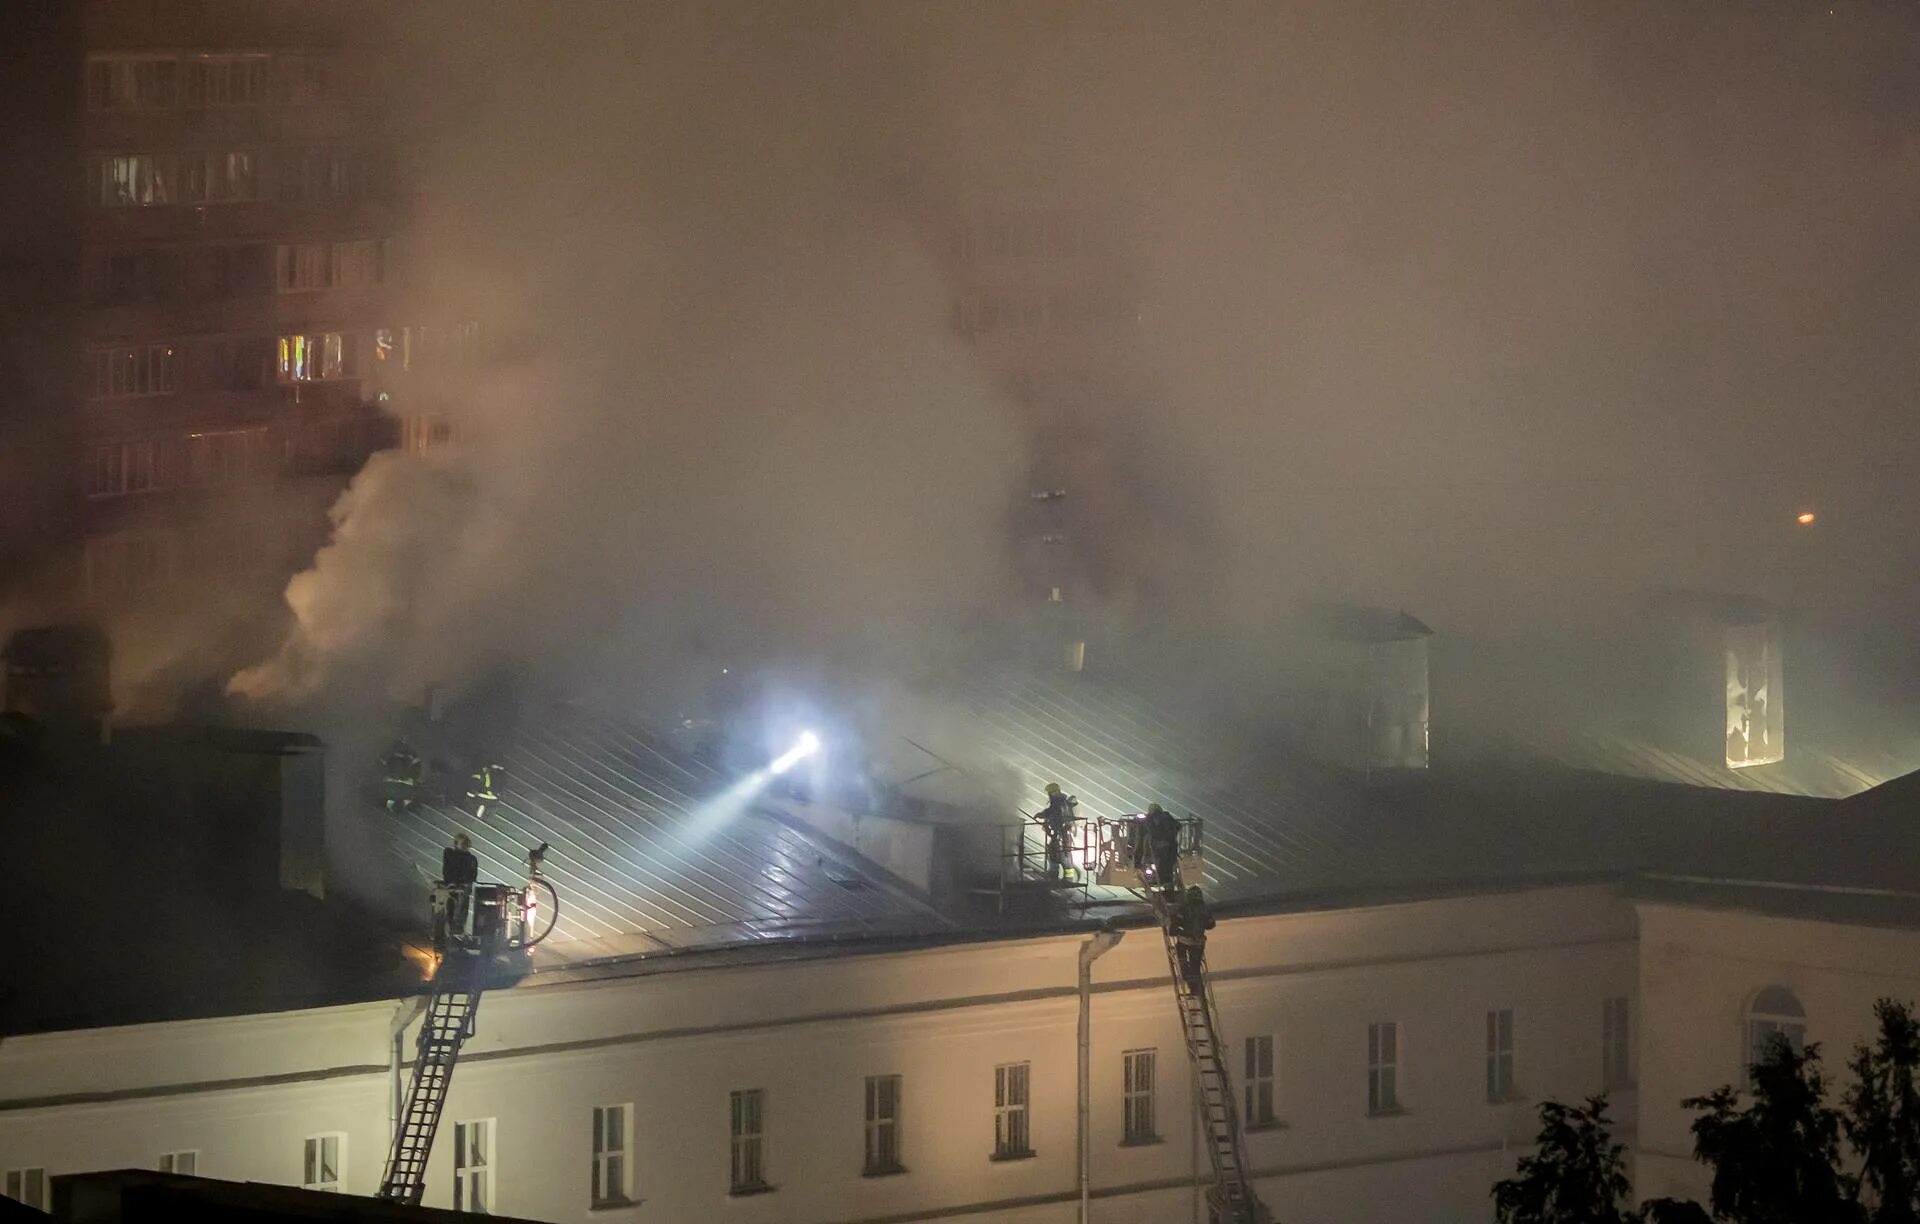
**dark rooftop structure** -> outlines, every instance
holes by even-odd
[[[58,1220],[63,1224],[137,1224],[190,1221],[218,1224],[265,1221],[349,1222],[354,1221],[413,1221],[422,1224],[448,1224],[473,1218],[468,1213],[402,1205],[379,1199],[258,1183],[243,1183],[135,1170],[120,1170],[53,1177],[51,1217],[31,1212],[33,1218]],[[494,1215],[487,1218],[511,1221],[515,1218]]]

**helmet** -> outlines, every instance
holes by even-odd
[[[466,850],[471,848],[471,841],[467,834],[463,833],[457,833],[453,840],[453,844],[456,849]]]
[[[1062,787],[1056,782],[1048,782],[1044,788],[1044,793],[1051,797],[1056,797],[1062,794]]]
[[[1150,816],[1155,815],[1165,815],[1165,810],[1156,802],[1152,802],[1147,805],[1146,814]]]

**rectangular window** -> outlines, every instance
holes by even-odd
[[[1368,1025],[1368,1109],[1370,1114],[1391,1114],[1401,1110],[1397,1089],[1398,1057],[1398,1026],[1396,1022],[1378,1022]]]
[[[321,55],[300,54],[277,56],[273,65],[274,91],[277,102],[288,105],[307,105],[329,101],[336,93],[332,59]]]
[[[339,1133],[327,1133],[308,1137],[305,1142],[305,1156],[302,1189],[331,1192],[341,1192],[345,1179],[346,1135]]]
[[[1125,1051],[1123,1058],[1123,1143],[1144,1143],[1157,1141],[1155,1114],[1155,1049]]]
[[[1486,1098],[1491,1104],[1515,1099],[1513,1012],[1510,1008],[1487,1012],[1486,1018],[1486,1055],[1485,1076]]]
[[[93,355],[93,396],[97,398],[147,396],[171,393],[175,388],[175,348],[169,344],[154,344],[94,350]]]
[[[630,1128],[633,1105],[628,1104],[595,1107],[593,1111],[593,1160],[591,1202],[594,1207],[622,1204],[630,1200],[627,1172],[630,1159]]]
[[[1629,1087],[1633,1084],[1631,1069],[1631,1019],[1629,998],[1625,997],[1611,997],[1603,1000],[1602,1048],[1602,1086],[1604,1090]]]
[[[865,1083],[865,1119],[864,1176],[875,1176],[901,1172],[900,1106],[901,1078],[898,1074],[867,1077]]]
[[[155,445],[150,439],[102,445],[92,448],[85,471],[84,492],[88,498],[102,498],[152,491],[156,486]]]
[[[730,1121],[731,1157],[730,1193],[743,1195],[768,1189],[765,1177],[764,1090],[755,1089],[730,1092]]]
[[[326,243],[279,244],[276,253],[276,289],[282,293],[319,290],[331,287],[333,283],[333,268],[330,245]]]
[[[477,1214],[490,1214],[493,1199],[493,1179],[492,1145],[493,1119],[456,1123],[454,1138],[454,1210]]]
[[[166,205],[176,202],[179,189],[179,157],[170,153],[129,153],[105,155],[95,158],[90,164],[89,198],[101,207],[140,207]]]
[[[164,1153],[160,1156],[158,1171],[186,1176],[196,1176],[198,1151],[194,1150],[184,1150]]]
[[[184,286],[184,263],[178,251],[158,249],[142,249],[110,252],[94,262],[90,298],[95,305],[119,305],[152,301],[168,301],[180,297]]]
[[[204,150],[181,155],[182,179],[180,201],[193,204],[249,202],[260,199],[259,157],[253,150]]]
[[[1032,1155],[1029,1124],[1029,1097],[1030,1063],[1022,1062],[997,1066],[994,1075],[995,1137],[994,1159],[1006,1160]]]
[[[176,61],[170,56],[114,56],[89,58],[87,69],[87,101],[89,109],[95,111],[153,110],[170,108],[175,101]]]
[[[316,333],[309,335],[282,336],[278,343],[277,359],[279,380],[283,382],[318,381],[358,377],[358,348],[356,335],[338,333]]]
[[[191,55],[185,62],[185,105],[191,108],[245,106],[263,103],[267,97],[268,56],[262,54]]]
[[[202,347],[200,367],[207,386],[225,390],[250,390],[266,386],[272,379],[276,356],[276,344],[272,338],[248,338],[207,342]]]
[[[276,251],[276,285],[279,292],[286,293],[379,285],[384,278],[384,244],[378,240],[362,240],[349,242],[280,244]]]
[[[44,1166],[8,1170],[5,1176],[5,1196],[42,1212],[51,1210],[48,1178]]]
[[[1275,1111],[1274,1038],[1270,1035],[1247,1037],[1245,1045],[1243,1121],[1248,1128],[1272,1127],[1277,1121]]]

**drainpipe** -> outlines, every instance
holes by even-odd
[[[1100,931],[1081,945],[1078,952],[1078,1134],[1079,1224],[1088,1224],[1090,1204],[1090,1163],[1091,1145],[1090,1122],[1090,998],[1092,962],[1119,943],[1123,933],[1116,931]]]
[[[417,995],[401,1001],[390,1024],[389,1049],[389,1074],[390,1082],[388,1120],[388,1147],[390,1151],[397,1133],[403,1097],[403,1087],[401,1077],[402,1045],[405,1029],[425,1010],[426,998]]]

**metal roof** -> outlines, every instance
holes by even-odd
[[[500,799],[480,821],[449,803],[427,803],[414,813],[389,814],[370,802],[368,819],[386,853],[416,882],[438,877],[441,853],[458,831],[470,834],[485,879],[522,880],[527,848],[548,841],[547,872],[560,889],[560,916],[548,948],[570,943],[564,958],[831,933],[942,926],[934,911],[876,870],[762,807],[713,802],[729,781],[707,768],[659,750],[637,726],[568,706],[550,706],[518,719],[519,727],[487,749],[506,771]]]
[[[1045,783],[1055,780],[1079,798],[1084,817],[1138,813],[1150,800],[1203,823],[1208,888],[1226,897],[1323,887],[1352,881],[1403,878],[1417,866],[1403,851],[1408,816],[1399,806],[1348,779],[1292,756],[1276,743],[1250,752],[1223,731],[1223,720],[1160,693],[1150,681],[1088,672],[1008,668],[979,673],[964,691],[970,734],[1019,774],[1034,807]]]

